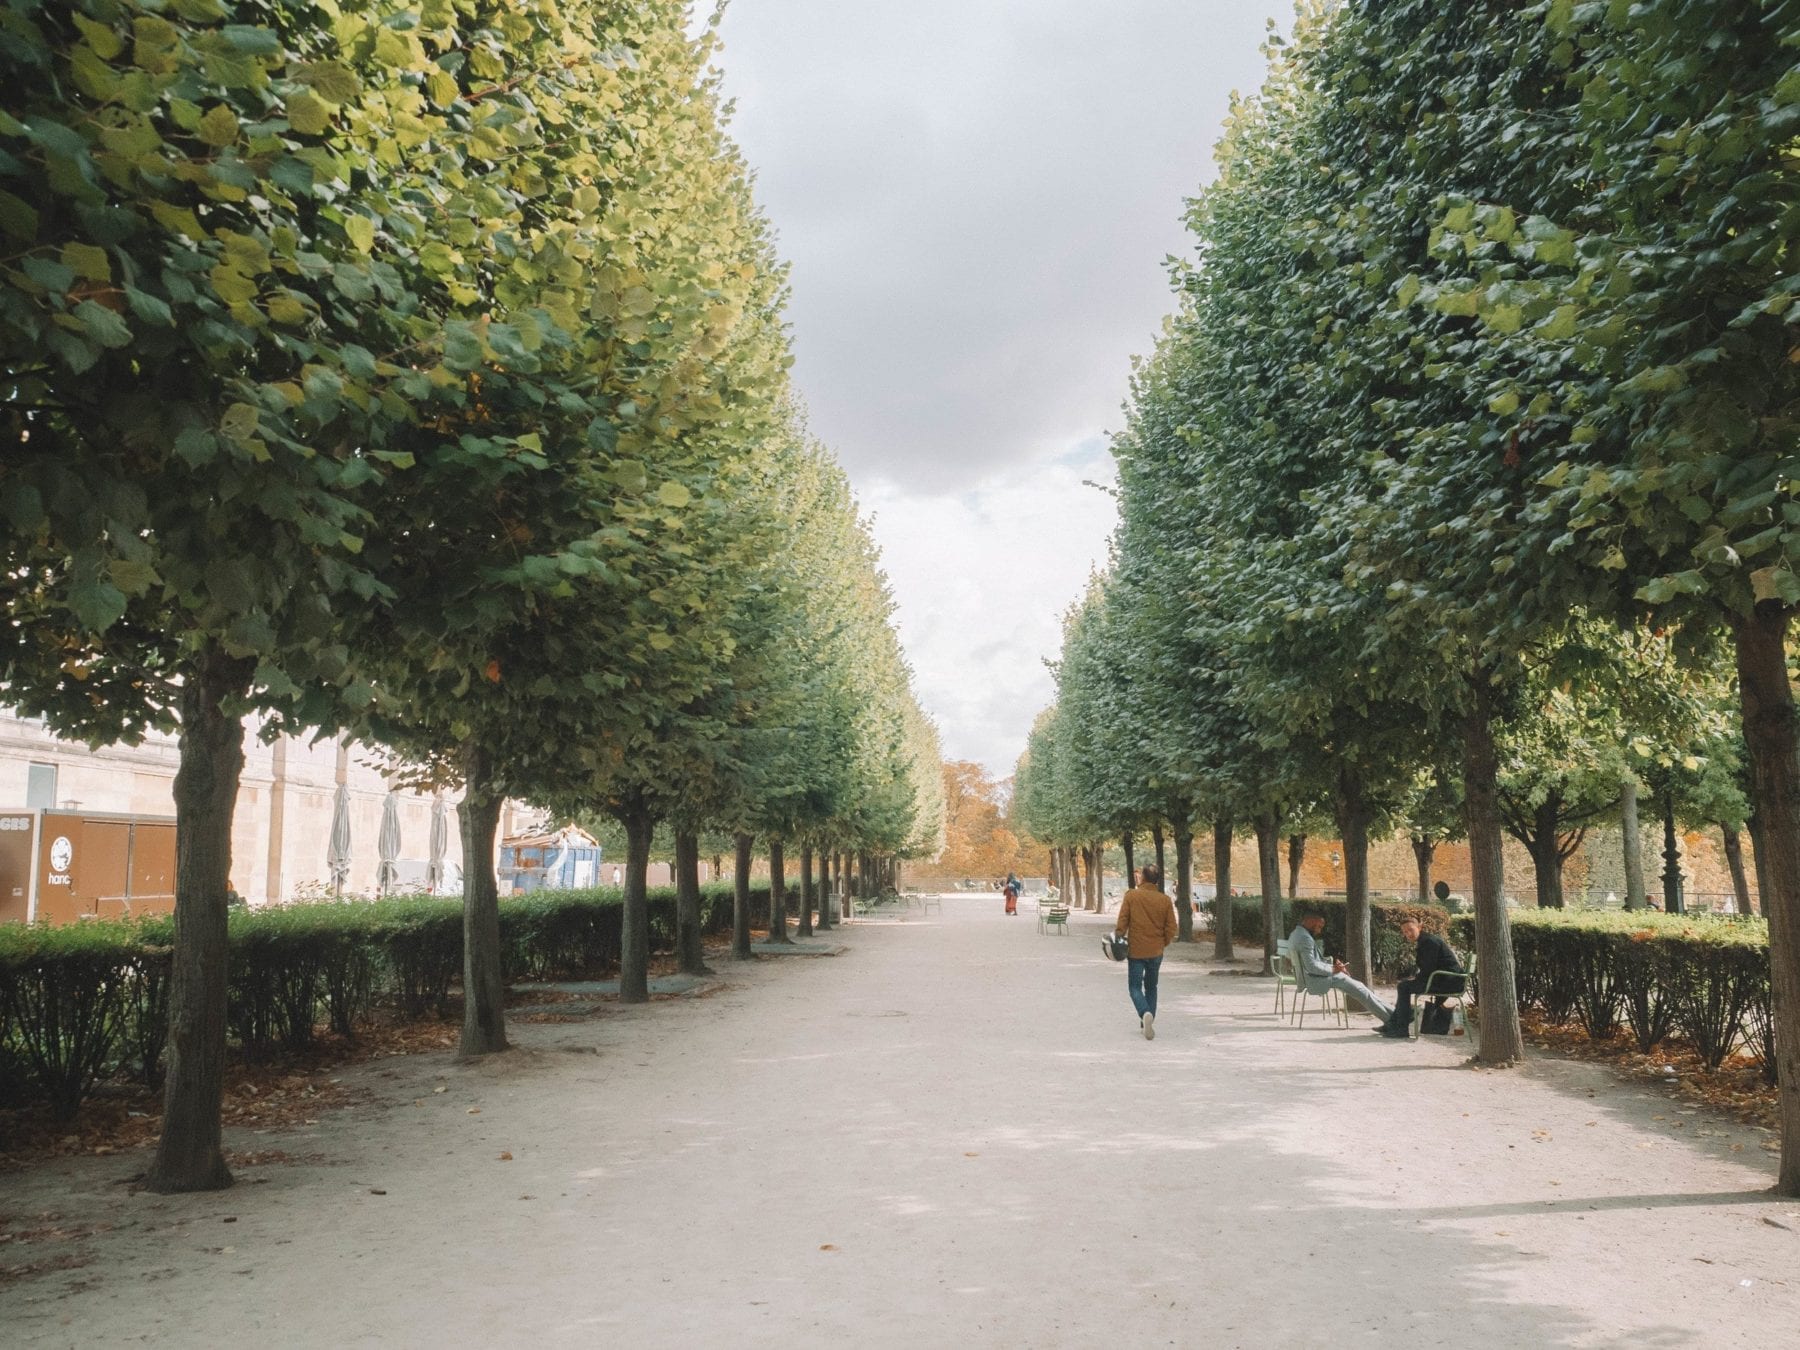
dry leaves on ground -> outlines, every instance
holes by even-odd
[[[1671,1037],[1647,1054],[1640,1052],[1627,1029],[1604,1041],[1592,1041],[1580,1025],[1555,1026],[1528,1012],[1521,1019],[1527,1039],[1535,1046],[1568,1058],[1608,1064],[1630,1080],[1672,1082],[1678,1096],[1757,1126],[1775,1128],[1777,1117],[1777,1090],[1763,1078],[1760,1064],[1745,1055],[1729,1060],[1716,1071],[1708,1072],[1698,1054],[1684,1042]]]

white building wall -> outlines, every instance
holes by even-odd
[[[326,857],[340,771],[350,796],[352,848],[347,892],[371,895],[376,891],[379,827],[389,783],[376,765],[376,752],[328,739],[317,743],[286,736],[265,743],[247,722],[246,761],[233,822],[232,885],[253,904],[278,902],[327,891],[329,875]],[[26,806],[30,765],[53,764],[58,772],[53,805],[90,811],[173,817],[172,783],[179,762],[175,738],[155,733],[138,746],[109,746],[95,750],[54,737],[41,722],[0,708],[0,810]],[[402,876],[422,879],[429,856],[432,797],[404,790],[399,795]],[[447,867],[450,883],[460,888],[461,848],[454,799],[447,800]]]

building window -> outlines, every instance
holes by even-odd
[[[57,766],[48,764],[31,763],[28,767],[27,800],[26,804],[29,809],[50,809],[55,807],[57,783]]]

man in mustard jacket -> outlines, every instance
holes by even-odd
[[[1164,950],[1177,934],[1177,918],[1171,898],[1160,889],[1161,876],[1156,866],[1146,866],[1141,870],[1138,884],[1126,893],[1121,903],[1114,930],[1128,938],[1128,990],[1146,1040],[1155,1038],[1154,1026],[1160,966]]]

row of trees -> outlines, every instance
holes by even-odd
[[[464,857],[489,859],[506,797],[616,817],[629,839],[623,997],[647,997],[646,859],[659,821],[677,831],[684,962],[699,962],[695,840],[703,828],[731,834],[745,875],[753,836],[816,850],[876,860],[934,849],[940,791],[935,733],[913,700],[875,553],[840,470],[808,434],[788,388],[783,273],[739,156],[724,134],[708,31],[694,32],[686,0],[265,4],[90,0],[12,14],[0,56],[0,349],[6,397],[0,694],[66,733],[102,743],[178,729],[176,949],[165,1123],[149,1185],[167,1191],[228,1185],[219,1139],[230,843],[246,713],[277,729],[346,732],[382,745],[435,781],[461,783]],[[465,1055],[506,1046],[497,901],[491,868],[470,865],[465,900]]]
[[[1368,972],[1367,844],[1392,821],[1426,848],[1458,828],[1471,844],[1485,1061],[1509,1063],[1522,1052],[1501,876],[1501,833],[1511,826],[1532,847],[1542,897],[1555,903],[1561,859],[1585,822],[1617,809],[1634,841],[1639,790],[1691,817],[1750,827],[1771,939],[1782,1113],[1781,1190],[1800,1194],[1800,782],[1786,636],[1800,597],[1800,511],[1793,474],[1797,401],[1794,147],[1800,96],[1787,53],[1800,34],[1800,7],[1771,0],[1428,4],[1421,0],[1303,4],[1291,41],[1271,43],[1268,83],[1235,107],[1219,150],[1219,177],[1190,210],[1199,260],[1175,270],[1180,303],[1154,356],[1135,372],[1128,425],[1116,441],[1121,519],[1112,566],[1070,618],[1055,710],[1039,724],[1018,777],[1026,822],[1046,839],[1076,841],[1167,822],[1179,839],[1210,823],[1225,887],[1232,830],[1255,829],[1266,905],[1278,895],[1282,832],[1325,827],[1343,841],[1352,970]]]

